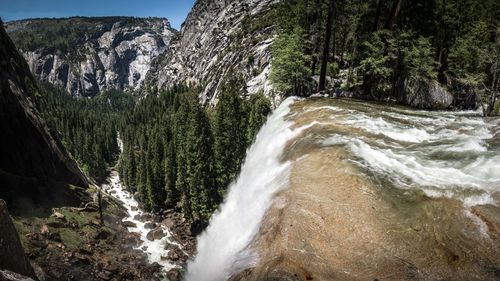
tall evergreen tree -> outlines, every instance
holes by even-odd
[[[247,145],[247,141],[245,133],[245,112],[243,106],[243,101],[240,96],[244,88],[244,84],[241,79],[238,79],[233,76],[224,85],[221,91],[217,105],[215,109],[214,124],[214,165],[219,196],[223,197],[230,182],[234,180],[240,169]]]
[[[190,102],[191,110],[188,119],[188,125],[186,135],[186,186],[189,192],[189,201],[191,204],[191,220],[196,225],[207,222],[216,205],[213,198],[217,191],[213,182],[214,176],[212,169],[212,159],[213,155],[212,148],[212,138],[208,116],[197,100],[192,98]]]

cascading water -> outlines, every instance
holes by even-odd
[[[206,231],[198,237],[197,256],[187,266],[186,281],[220,281],[235,277],[239,280],[333,280],[372,280],[384,277],[388,280],[460,280],[464,279],[487,280],[496,274],[490,268],[500,268],[497,225],[500,217],[497,206],[500,196],[500,119],[484,119],[476,112],[423,111],[348,100],[321,99],[297,101],[288,99],[278,108],[258,134],[256,141],[249,150],[239,178],[231,185],[224,203],[212,218]]]
[[[171,232],[166,226],[160,226],[165,235],[163,238],[151,241],[147,237],[148,232],[152,230],[145,227],[146,223],[154,223],[151,219],[147,220],[141,218],[145,212],[139,208],[139,203],[134,199],[133,195],[122,186],[118,173],[113,171],[108,179],[109,183],[102,186],[103,189],[112,196],[120,201],[125,208],[128,216],[121,220],[131,222],[136,226],[127,227],[128,232],[137,233],[140,235],[140,244],[135,248],[142,251],[148,256],[149,263],[157,263],[162,266],[162,271],[167,271],[177,266],[165,258],[169,251],[164,249],[167,244],[173,244],[179,245],[171,239]]]
[[[139,233],[140,243],[136,249],[143,251],[147,256],[150,263],[157,263],[162,266],[162,270],[165,272],[177,266],[177,265],[164,258],[168,255],[168,250],[164,249],[167,244],[174,244],[178,246],[182,249],[182,247],[171,239],[172,234],[168,228],[162,225],[159,226],[165,235],[162,239],[149,240],[147,237],[148,232],[152,230],[145,227],[147,223],[154,225],[154,223],[151,218],[147,219],[142,218],[145,212],[139,208],[139,203],[129,191],[124,188],[120,180],[119,174],[116,171],[112,171],[107,181],[108,183],[101,185],[103,190],[118,200],[126,210],[128,216],[122,219],[122,221],[132,222],[134,226],[127,227],[128,232]],[[123,142],[118,133],[117,142],[120,152],[123,152]]]
[[[281,161],[283,150],[288,141],[298,135],[303,128],[291,129],[292,122],[288,122],[284,119],[290,110],[289,106],[295,101],[291,97],[283,102],[280,106],[270,117],[258,134],[255,142],[247,152],[247,157],[242,167],[241,172],[236,182],[230,185],[228,194],[219,210],[214,214],[206,231],[198,237],[197,249],[198,253],[193,261],[188,264],[186,280],[193,281],[213,281],[226,280],[234,273],[251,265],[256,261],[255,253],[246,248],[257,232],[262,218],[272,202],[273,196],[288,185],[290,163]]]
[[[469,111],[463,112],[423,111],[404,109],[398,107],[382,109],[376,105],[353,103],[348,106],[330,107],[330,111],[334,110],[329,122],[322,122],[327,125],[341,127],[322,141],[323,145],[345,145],[353,155],[353,161],[380,176],[389,179],[397,188],[410,189],[421,189],[430,197],[452,197],[463,201],[468,206],[477,204],[494,203],[491,193],[500,187],[500,149],[494,135],[499,133],[499,119],[493,119],[486,121],[476,112]],[[319,107],[311,110],[324,110],[326,107]]]

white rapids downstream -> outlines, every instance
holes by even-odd
[[[122,221],[129,221],[135,224],[135,227],[127,227],[128,232],[139,233],[141,242],[137,248],[147,254],[150,264],[155,262],[162,266],[163,271],[167,271],[177,266],[171,263],[163,257],[167,256],[169,250],[165,250],[165,244],[175,244],[179,246],[177,243],[171,240],[171,232],[164,226],[160,226],[166,235],[161,239],[151,241],[147,239],[147,233],[152,230],[147,228],[146,229],[145,224],[153,220],[143,220],[141,216],[145,213],[139,207],[139,203],[134,199],[133,195],[122,186],[118,173],[113,171],[108,179],[109,184],[103,184],[102,189],[121,202],[126,209],[128,216],[122,219]]]

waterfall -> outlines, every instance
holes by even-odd
[[[273,196],[279,191],[287,187],[289,175],[290,163],[279,161],[285,146],[288,141],[298,135],[303,128],[291,129],[292,123],[284,119],[290,111],[289,106],[295,101],[292,97],[283,102],[269,118],[266,124],[262,127],[257,136],[255,142],[249,149],[238,179],[230,185],[229,190],[224,202],[216,213],[212,217],[206,230],[198,238],[196,258],[188,264],[186,280],[193,281],[216,281],[225,280],[235,273],[256,263],[257,256],[247,247],[258,231],[262,219],[272,202]]]

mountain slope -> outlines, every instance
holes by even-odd
[[[176,33],[167,20],[162,18],[101,17],[97,18],[74,17],[58,19],[34,19],[15,21],[6,24],[6,29],[21,52],[26,59],[31,70],[38,79],[61,86],[74,95],[81,96],[92,96],[101,91],[113,89],[123,90],[129,88],[137,89],[141,86],[152,61],[160,54],[168,50],[171,37]]]
[[[198,0],[182,25],[180,35],[171,44],[172,52],[167,52],[157,58],[147,75],[146,82],[146,87],[151,89],[155,87],[167,87],[183,82],[202,86],[204,90],[201,97],[203,102],[215,103],[223,79],[231,70],[240,75],[247,83],[247,89],[250,94],[260,91],[270,93],[270,86],[267,78],[270,68],[270,46],[272,42],[272,8],[277,0],[240,0],[236,1],[220,0]]]
[[[55,204],[62,203],[75,204],[79,202],[79,198],[77,194],[66,187],[66,183],[82,187],[87,186],[87,181],[58,139],[53,136],[33,104],[32,99],[39,93],[34,79],[25,61],[16,49],[3,27],[0,27],[0,132],[2,132],[0,151],[0,197],[12,202],[15,198],[17,204],[24,199],[28,199],[37,205],[46,203]]]

